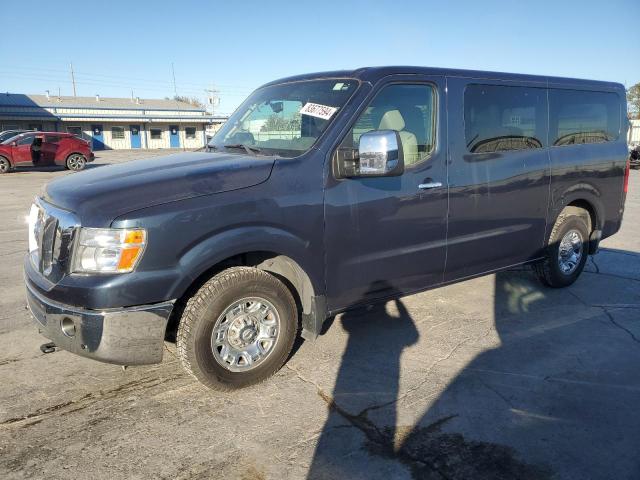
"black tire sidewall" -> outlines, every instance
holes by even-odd
[[[587,223],[582,217],[576,215],[572,215],[565,218],[561,224],[556,230],[554,236],[550,241],[549,250],[548,266],[553,286],[568,286],[575,282],[584,268],[588,257],[589,241],[589,233]],[[578,230],[583,239],[582,252],[582,256],[577,267],[572,273],[568,275],[561,271],[558,261],[558,255],[561,240],[570,230]]]
[[[265,279],[261,281],[249,280],[244,279],[228,287],[220,294],[199,299],[204,301],[196,313],[197,319],[188,342],[188,354],[191,358],[191,364],[197,377],[207,383],[220,384],[233,388],[237,388],[255,383],[275,372],[285,361],[291,349],[297,330],[297,315],[295,303],[284,285],[278,286],[279,281],[273,277],[274,283]],[[246,372],[233,372],[220,365],[214,357],[211,346],[211,336],[216,320],[229,306],[241,299],[254,296],[264,298],[273,304],[280,318],[280,330],[273,350],[261,364]]]

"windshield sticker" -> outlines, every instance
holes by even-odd
[[[332,117],[337,110],[337,108],[335,107],[312,103],[308,102],[300,110],[301,114],[307,115],[323,119],[328,120]]]
[[[348,89],[348,85],[347,85],[343,82],[339,82],[334,85],[333,90],[336,91],[346,90]]]

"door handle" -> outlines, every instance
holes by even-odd
[[[422,183],[418,185],[418,188],[422,190],[437,188],[442,187],[442,183],[440,182],[431,181],[431,182]]]

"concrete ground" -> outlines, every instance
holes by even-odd
[[[31,200],[45,182],[69,172],[53,169],[14,173],[0,177],[0,281],[3,288],[0,317],[0,478],[229,479],[404,479],[415,478],[442,479],[640,479],[640,229],[640,171],[632,171],[623,230],[603,243],[604,247],[574,286],[559,291],[541,287],[528,270],[505,272],[412,296],[381,306],[336,317],[326,334],[314,342],[304,342],[279,374],[262,385],[231,393],[211,392],[183,373],[169,345],[162,365],[126,369],[89,360],[60,351],[45,356],[38,348],[45,340],[37,334],[25,309],[20,263],[27,248],[25,217]],[[95,165],[126,161],[132,152],[101,152]],[[140,151],[138,157],[159,153]]]

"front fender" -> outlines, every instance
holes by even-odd
[[[171,294],[171,298],[181,298],[194,281],[213,267],[232,257],[246,253],[261,252],[270,252],[288,257],[295,261],[308,276],[315,292],[323,292],[321,277],[322,253],[310,251],[310,243],[288,231],[279,228],[267,226],[246,226],[235,228],[218,233],[201,241],[182,254],[179,260],[178,268],[182,273]],[[318,265],[312,264],[311,259],[319,259]]]

